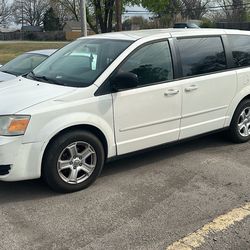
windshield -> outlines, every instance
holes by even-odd
[[[85,87],[90,86],[111,63],[115,59],[133,42],[129,41],[104,39],[80,39],[66,46],[54,54],[27,76],[29,78],[39,81],[49,82],[48,83],[74,87]]]
[[[17,76],[22,75],[31,71],[47,58],[47,56],[38,54],[29,53],[25,53],[12,60],[0,68],[0,71],[11,74]]]

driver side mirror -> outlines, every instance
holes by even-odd
[[[111,85],[113,90],[116,92],[120,90],[124,90],[134,88],[138,86],[139,84],[138,76],[135,74],[131,72],[118,72],[111,81]]]

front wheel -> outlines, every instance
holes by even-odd
[[[229,136],[232,141],[236,143],[242,143],[246,142],[250,140],[250,100],[245,100],[240,103],[235,112],[232,119],[228,133]]]
[[[87,131],[72,131],[61,135],[51,142],[46,150],[43,161],[42,176],[50,187],[56,191],[63,192],[74,192],[86,188],[94,182],[102,170],[105,158],[103,146],[99,139],[93,134]]]

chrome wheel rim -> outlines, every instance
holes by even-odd
[[[248,107],[244,109],[241,113],[238,120],[238,131],[242,137],[248,137],[250,134],[250,107]]]
[[[97,160],[97,155],[93,147],[88,143],[82,141],[78,141],[71,144],[62,150],[57,162],[57,170],[60,177],[63,181],[69,184],[77,184],[81,183],[85,181],[90,177],[94,170],[96,166]]]

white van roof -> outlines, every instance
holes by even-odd
[[[164,34],[166,38],[173,37],[195,36],[212,35],[234,34],[250,35],[250,31],[233,30],[229,29],[207,29],[203,28],[199,29],[176,29],[173,28],[169,29],[152,29],[144,30],[128,31],[116,32],[101,34],[90,36],[88,37],[89,39],[94,38],[112,39],[123,40],[129,40],[133,41],[138,40],[144,38],[154,37],[159,37],[159,35],[164,36]],[[85,38],[81,38],[79,39],[83,39]]]

